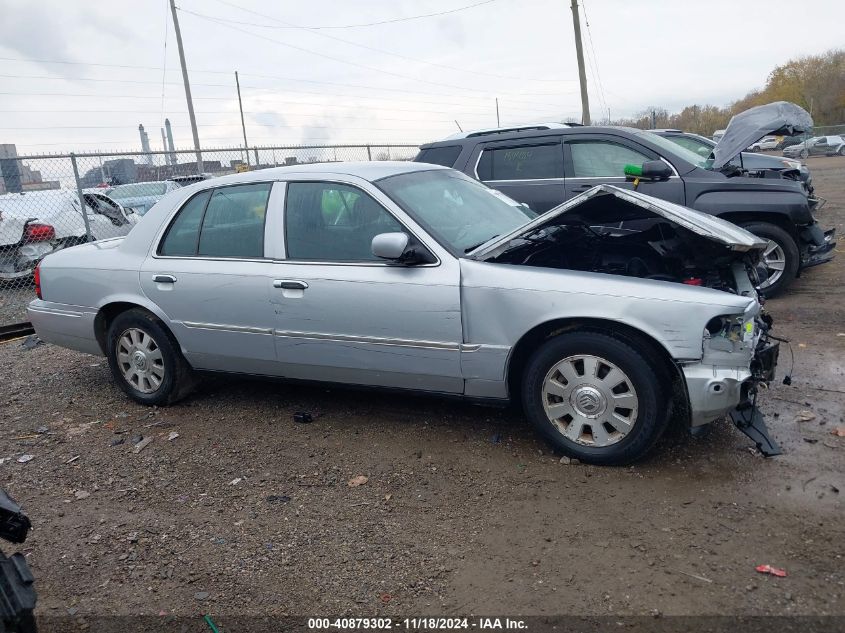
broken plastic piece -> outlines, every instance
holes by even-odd
[[[759,565],[755,568],[757,572],[765,574],[772,575],[778,577],[785,577],[788,575],[786,570],[774,567],[767,564],[763,564]]]
[[[778,444],[769,436],[764,417],[757,407],[749,403],[743,403],[730,412],[730,417],[739,430],[740,430],[755,442],[757,449],[766,457],[781,455],[782,451]]]

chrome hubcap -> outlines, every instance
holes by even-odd
[[[768,240],[768,244],[763,255],[763,264],[768,275],[766,280],[760,284],[760,288],[765,288],[775,283],[782,277],[785,266],[785,253],[782,247],[772,240]]]
[[[632,382],[626,374],[614,364],[600,357],[592,355],[576,355],[565,358],[550,369],[543,382],[543,405],[547,416],[558,432],[568,439],[580,445],[595,447],[604,447],[620,441],[631,432],[638,416],[638,397]]]
[[[130,328],[120,335],[117,345],[117,357],[118,365],[125,380],[134,388],[143,393],[152,393],[160,387],[165,375],[165,370],[162,353],[156,342],[148,333],[136,328]]]

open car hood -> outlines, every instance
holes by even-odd
[[[571,199],[509,233],[489,241],[470,253],[468,257],[482,261],[496,257],[506,250],[513,240],[527,236],[548,225],[553,224],[558,217],[569,212],[578,212],[584,220],[597,225],[608,225],[638,220],[660,217],[670,221],[729,250],[743,252],[764,250],[768,243],[747,231],[725,220],[683,206],[634,191],[624,189],[611,185],[601,184]]]
[[[813,120],[808,112],[792,102],[779,101],[748,109],[732,117],[724,134],[713,150],[714,162],[711,168],[720,169],[753,143],[767,135],[792,136],[810,131],[813,126]]]

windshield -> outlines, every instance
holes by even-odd
[[[152,182],[150,183],[137,183],[117,186],[109,191],[107,195],[113,199],[120,200],[135,197],[160,196],[166,192],[166,183],[160,182],[161,183]]]
[[[679,146],[694,152],[700,157],[705,159],[709,157],[712,152],[713,143],[694,136],[678,135],[666,136],[666,138]]]
[[[705,169],[709,169],[712,164],[712,160],[702,156],[695,152],[668,139],[648,131],[642,131],[637,133],[642,136],[647,140],[657,145],[671,155],[678,157],[698,167]]]
[[[529,209],[500,193],[458,172],[451,170],[433,170],[407,173],[382,179],[376,183],[387,195],[455,254],[461,255],[497,236],[511,231],[532,219],[535,214]]]

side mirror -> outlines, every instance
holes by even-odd
[[[671,167],[661,160],[654,160],[650,161],[647,161],[642,164],[642,173],[641,178],[655,180],[664,180],[673,175]]]
[[[372,239],[371,248],[373,254],[379,258],[393,261],[400,264],[411,265],[436,261],[424,248],[416,248],[412,246],[410,236],[403,232],[380,233]]]

